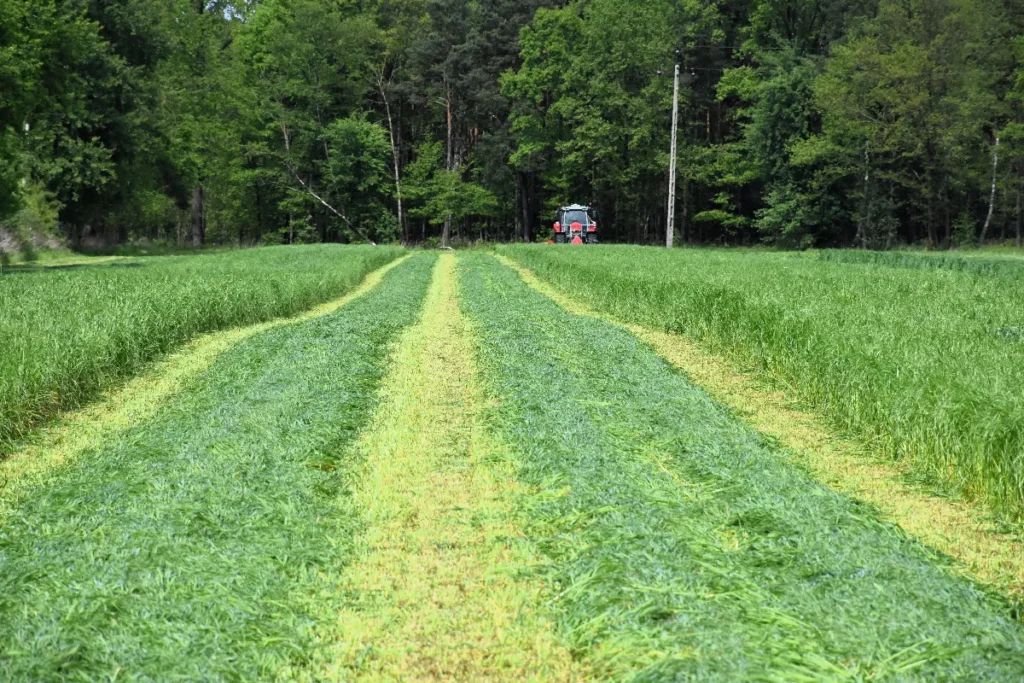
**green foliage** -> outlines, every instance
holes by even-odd
[[[362,512],[345,503],[346,481],[360,470],[353,443],[375,406],[392,339],[417,320],[434,262],[424,254],[390,272],[379,287],[330,316],[280,328],[248,339],[219,358],[190,391],[171,401],[152,420],[79,457],[17,503],[17,513],[0,524],[0,678],[15,680],[100,679],[115,671],[126,678],[212,680],[311,680],[321,677],[331,654],[322,627],[333,623],[346,595],[340,573],[353,558]],[[304,261],[302,271],[339,283],[392,250],[290,250],[287,259]],[[285,265],[271,252],[258,252],[268,267]],[[250,302],[260,280],[248,278]]]
[[[25,261],[35,261],[35,244],[37,239],[52,240],[56,235],[59,211],[60,207],[46,190],[38,186],[34,185],[21,189],[22,205],[20,209],[6,220],[0,222],[0,229],[9,232],[19,243]]]
[[[387,202],[393,190],[388,165],[392,156],[387,131],[379,125],[356,118],[337,119],[324,130],[324,139],[331,152],[324,174],[324,180],[330,197],[346,209],[349,218],[383,241],[394,241],[398,236],[395,221],[381,221],[388,212]],[[345,235],[349,241],[359,241],[359,235],[346,228]]]
[[[342,294],[356,285],[368,272],[400,256],[401,250],[393,248],[346,248],[314,247],[301,250],[261,249],[191,257],[173,257],[56,269],[9,271],[0,276],[0,453],[8,449],[17,437],[58,410],[76,406],[119,381],[136,374],[146,363],[201,333],[290,315]]]
[[[425,218],[434,225],[443,224],[448,217],[457,222],[469,217],[485,217],[495,215],[498,201],[494,194],[478,184],[465,180],[462,171],[443,169],[441,156],[442,152],[440,143],[426,142],[418,147],[416,160],[409,165],[406,190],[409,199],[415,204],[409,215]]]
[[[667,123],[671,117],[671,78],[659,78],[657,71],[672,68],[673,26],[691,17],[683,10],[661,0],[626,2],[619,0],[598,0],[550,10],[541,9],[521,37],[522,68],[504,77],[504,92],[524,104],[513,113],[512,130],[517,134],[518,148],[511,161],[522,168],[544,167],[543,179],[556,193],[556,205],[577,197],[581,202],[596,198],[605,216],[620,211],[623,225],[643,224],[651,219],[654,195],[660,197],[669,146]]]
[[[676,223],[688,242],[765,242],[784,247],[830,246],[889,247],[901,242],[953,245],[953,222],[964,212],[982,223],[988,213],[995,139],[1003,144],[987,238],[1020,230],[1024,189],[1023,7],[975,0],[755,0],[734,6],[664,0],[411,0],[365,3],[306,0],[165,0],[8,0],[0,11],[0,221],[21,208],[23,180],[45,188],[61,207],[62,236],[77,245],[148,240],[236,243],[413,239],[410,220],[430,214],[419,239],[442,230],[438,214],[463,214],[454,229],[499,238],[532,239],[555,207],[573,201],[595,205],[606,241],[661,242],[665,216],[673,65],[682,66]],[[438,176],[433,191],[413,186],[407,207],[400,187],[417,162],[417,147],[441,139],[442,169],[460,178]],[[388,135],[351,132],[361,141],[348,161],[332,149],[335,124],[351,120],[380,126]]]
[[[518,477],[530,495],[521,507],[525,530],[544,558],[535,571],[550,589],[556,627],[573,652],[601,679],[653,681],[704,680],[1016,680],[1024,638],[1009,607],[943,565],[943,561],[858,503],[824,488],[626,331],[603,321],[572,315],[527,287],[513,271],[485,255],[466,255],[462,286],[465,309],[477,332],[481,370],[493,403],[492,422],[509,446]],[[710,274],[719,280],[730,259],[615,247],[578,250],[522,246],[502,248],[507,254],[537,266],[565,292],[639,318],[656,318],[664,291],[683,302],[675,312],[717,327],[722,335],[737,324],[734,340],[756,330],[772,340],[776,334],[755,306],[699,282]],[[767,267],[756,267],[757,255],[738,260],[757,280],[774,289],[771,270],[802,259],[770,259]],[[714,295],[716,321],[699,303]],[[677,295],[682,280],[694,295]],[[862,397],[848,394],[842,404],[852,405]],[[748,323],[738,317],[745,312],[758,317]],[[811,267],[838,268],[806,260]],[[782,315],[796,318],[796,306]]]
[[[1023,326],[1018,302],[1023,294],[1020,278],[979,274],[974,267],[926,270],[827,262],[783,254],[609,248],[579,252],[519,247],[505,252],[558,286],[567,288],[587,303],[618,318],[685,335],[787,387],[840,428],[861,437],[880,453],[905,463],[911,471],[946,488],[990,502],[995,510],[1012,518],[1024,513],[1024,472],[1015,466],[1024,445],[1024,425],[1019,418],[1024,402],[1024,345],[1010,341],[999,331]]]
[[[976,243],[979,225],[976,219],[968,212],[962,212],[953,223],[952,240],[954,245],[961,248],[974,246]]]

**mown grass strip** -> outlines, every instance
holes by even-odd
[[[92,405],[61,417],[53,424],[40,429],[15,452],[0,461],[0,521],[4,513],[22,495],[41,482],[52,469],[72,462],[83,452],[100,447],[126,430],[151,418],[168,401],[205,372],[221,354],[253,336],[286,325],[300,323],[331,314],[376,287],[387,272],[405,260],[406,256],[370,273],[357,288],[348,294],[298,315],[249,326],[203,335],[155,364],[151,370],[127,383],[120,389],[108,392]]]
[[[122,260],[102,265],[74,266],[6,272],[0,276],[0,458],[10,453],[27,433],[58,413],[81,405],[142,371],[149,363],[204,333],[247,325],[296,314],[349,292],[369,273],[406,253],[401,248],[328,245],[265,248],[199,255]]]
[[[909,269],[827,262],[789,254],[743,251],[602,247],[582,251],[521,245],[501,247],[500,251],[588,305],[618,319],[685,336],[709,352],[728,356],[733,362],[797,396],[808,409],[826,418],[834,429],[852,435],[884,457],[904,463],[916,476],[951,494],[984,501],[1009,524],[1024,516],[1024,470],[1019,465],[1024,443],[1024,310],[1016,303],[1024,297],[1023,280],[977,275],[962,271]]]
[[[523,514],[525,529],[547,561],[540,574],[558,594],[556,623],[577,655],[610,678],[645,680],[866,680],[878,679],[1019,680],[1024,672],[1024,633],[1006,602],[949,570],[944,559],[878,518],[872,509],[826,489],[620,326],[567,312],[526,285],[513,270],[484,255],[472,255],[462,283],[465,310],[478,332],[478,358],[487,391],[499,400],[492,419],[517,459],[520,480],[535,491]]]
[[[220,356],[199,381],[150,419],[100,448],[80,454],[75,464],[58,470],[9,511],[0,530],[0,680],[137,679],[240,680],[299,678],[317,660],[316,633],[322,623],[332,623],[343,597],[335,590],[338,570],[350,559],[360,518],[344,505],[344,492],[359,461],[353,444],[370,417],[386,367],[389,344],[416,319],[433,269],[433,257],[420,254],[392,270],[376,288],[333,314],[254,335]]]
[[[895,523],[921,541],[957,560],[963,572],[1020,601],[1024,596],[1024,547],[1016,536],[1005,532],[992,521],[985,507],[936,495],[909,481],[907,471],[873,456],[865,446],[831,432],[820,418],[800,409],[795,399],[784,392],[761,385],[755,377],[736,368],[725,359],[708,354],[681,337],[637,325],[618,322],[587,307],[536,277],[531,271],[499,255],[500,261],[515,269],[529,286],[573,313],[598,318],[622,325],[718,400],[736,411],[739,416],[760,432],[774,438],[803,466],[829,487],[874,505],[887,520]]]
[[[365,514],[367,526],[360,538],[358,559],[349,569],[345,592],[354,598],[341,612],[335,628],[322,636],[336,651],[322,678],[332,680],[571,680],[578,674],[567,651],[556,642],[551,625],[540,612],[542,583],[520,577],[538,559],[530,554],[512,517],[511,502],[521,493],[504,464],[501,446],[491,436],[483,418],[483,396],[477,385],[473,344],[457,305],[454,254],[440,258],[419,324],[406,331],[396,347],[373,423],[359,443],[365,461],[350,505]]]

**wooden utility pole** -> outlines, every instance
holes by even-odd
[[[675,222],[676,182],[676,166],[678,130],[678,120],[680,77],[680,66],[677,62],[675,68],[674,81],[673,109],[671,139],[668,209],[667,216],[666,247],[673,248]]]

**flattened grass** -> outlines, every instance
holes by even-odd
[[[404,259],[398,259],[368,275],[360,286],[345,296],[290,318],[280,318],[269,322],[203,335],[155,364],[153,368],[82,410],[67,414],[32,435],[31,440],[9,456],[0,460],[0,517],[4,509],[17,501],[15,492],[24,493],[43,480],[52,469],[74,461],[81,453],[98,448],[130,428],[150,419],[172,398],[204,374],[220,355],[248,338],[281,326],[302,322],[330,314],[376,287],[385,274]]]
[[[609,677],[643,680],[865,680],[879,678],[939,680],[1019,680],[1024,673],[1024,633],[1005,602],[950,571],[942,558],[878,519],[873,511],[819,485],[625,330],[607,323],[570,314],[527,287],[512,270],[483,255],[465,257],[470,268],[461,282],[466,311],[478,333],[478,355],[487,391],[499,401],[492,420],[515,452],[520,479],[535,492],[523,512],[527,533],[550,563],[540,573],[558,593],[556,623],[576,654]]]
[[[76,407],[116,384],[137,374],[147,363],[203,333],[290,316],[348,292],[369,273],[404,254],[402,248],[344,247],[333,244],[304,247],[269,248],[201,255],[112,261],[104,264],[5,272],[0,277],[0,458],[9,453],[26,432],[60,410]]]
[[[500,252],[533,270],[538,276],[615,319],[682,335],[783,387],[837,428],[865,441],[872,451],[905,464],[916,476],[950,492],[986,501],[1003,518],[1018,519],[1024,511],[1024,340],[1024,280],[949,270],[930,270],[828,262],[786,254],[716,250],[662,250],[622,247],[576,250],[521,247],[503,247]]]
[[[336,680],[571,680],[575,671],[567,651],[556,642],[549,622],[538,612],[541,584],[520,576],[535,561],[512,518],[511,502],[519,493],[508,472],[503,471],[500,446],[492,439],[483,420],[483,397],[476,383],[474,349],[456,300],[455,255],[441,256],[420,323],[404,332],[395,350],[374,421],[359,442],[365,464],[357,476],[351,507],[365,515],[367,525],[360,537],[356,561],[349,568],[345,594],[352,596],[334,629],[323,636],[337,651],[321,679]]]
[[[722,357],[710,355],[682,337],[631,324],[624,327],[654,349],[656,353],[686,373],[688,377],[717,400],[734,409],[741,418],[763,434],[773,438],[818,479],[836,491],[854,496],[876,507],[887,520],[895,523],[919,540],[959,561],[962,571],[1012,597],[1016,602],[1024,598],[1024,543],[994,523],[982,506],[939,496],[907,481],[906,472],[890,463],[881,462],[858,443],[830,432],[819,417],[802,410],[785,392],[767,387],[753,376],[740,371]],[[602,317],[565,294],[551,287],[514,262],[497,257],[516,269],[530,286],[575,314]]]
[[[102,447],[80,454],[74,464],[58,470],[10,509],[0,523],[0,680],[137,679],[236,680],[312,678],[309,667],[318,662],[317,630],[334,619],[343,596],[337,589],[339,572],[350,559],[360,518],[345,503],[352,472],[359,468],[355,437],[368,421],[385,371],[390,342],[416,320],[433,269],[433,257],[421,254],[395,268],[374,290],[333,314],[252,336],[218,358],[201,380],[145,422]]]

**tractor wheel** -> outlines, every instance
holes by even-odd
[[[556,233],[554,240],[556,244],[562,244],[566,243],[566,235],[562,233]]]
[[[594,235],[588,235],[586,242],[587,244],[594,245],[598,244],[598,238],[596,234]]]

